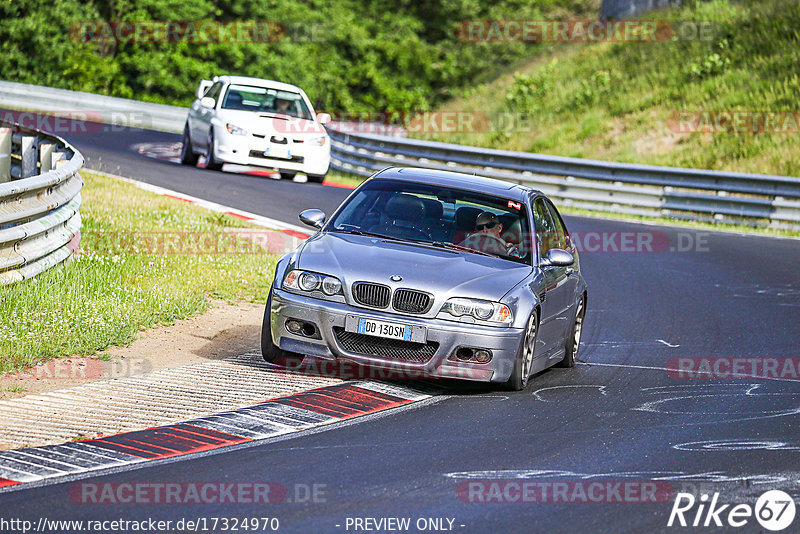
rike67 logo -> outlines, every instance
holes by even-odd
[[[781,490],[771,490],[762,494],[757,500],[754,507],[748,504],[720,504],[719,499],[719,493],[714,493],[709,503],[709,495],[703,493],[698,500],[690,493],[678,493],[673,504],[667,526],[740,527],[747,525],[754,516],[762,528],[771,531],[780,531],[785,529],[793,523],[796,511],[795,503],[791,496]]]

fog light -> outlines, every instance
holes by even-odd
[[[473,356],[473,350],[469,348],[459,348],[456,352],[456,358],[460,361],[469,361]]]
[[[302,326],[302,334],[307,337],[312,337],[316,334],[316,330],[315,326],[311,323],[304,323]]]
[[[286,327],[288,331],[295,334],[299,334],[303,327],[302,323],[296,320],[288,320],[286,323]]]
[[[474,352],[474,360],[478,363],[488,363],[491,359],[491,354],[488,350],[480,349]]]

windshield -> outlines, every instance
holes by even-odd
[[[374,180],[365,184],[338,212],[327,227],[328,231],[364,233],[458,249],[468,252],[486,254],[521,263],[530,264],[530,240],[523,237],[530,236],[526,205],[513,200],[460,189],[409,182],[386,180]]]
[[[228,88],[222,103],[222,109],[239,110],[266,113],[280,114],[308,120],[313,120],[311,113],[302,97],[299,93],[254,86],[231,84]]]

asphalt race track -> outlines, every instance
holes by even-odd
[[[363,532],[376,525],[354,519],[410,518],[409,531],[425,531],[486,532],[535,531],[640,532],[677,530],[666,527],[677,491],[719,496],[719,503],[752,503],[766,490],[781,489],[797,499],[800,494],[800,370],[795,368],[800,342],[800,241],[699,231],[568,216],[567,227],[583,241],[582,270],[590,288],[580,364],[572,369],[550,369],[533,378],[526,391],[514,393],[474,385],[450,385],[448,393],[412,406],[258,445],[240,446],[215,454],[153,464],[133,470],[85,478],[80,482],[275,482],[287,488],[286,500],[275,504],[175,505],[84,504],[69,496],[75,480],[0,494],[0,516],[29,519],[170,519],[278,517],[281,532]],[[298,211],[314,206],[330,212],[349,193],[346,189],[195,169],[142,156],[129,147],[141,142],[179,142],[179,135],[124,130],[113,134],[66,135],[87,158],[86,168],[104,170],[295,224]],[[547,498],[544,502],[476,502],[498,488],[525,481],[569,484],[571,489],[588,482],[653,484],[667,493],[655,501],[642,503],[623,493],[621,503],[612,492],[601,502]],[[724,370],[760,368],[766,357],[778,366],[772,378],[724,378]],[[671,370],[688,362],[718,371],[690,380]],[[752,516],[744,527],[732,530],[742,532],[764,531]],[[651,244],[626,252],[632,234]],[[499,500],[514,501],[516,492],[508,491]],[[697,505],[685,517],[693,522]]]

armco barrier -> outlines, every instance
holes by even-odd
[[[86,120],[139,128],[172,132],[182,132],[188,112],[188,108],[149,103],[140,101],[81,92],[65,90],[6,81],[0,81],[0,107],[15,109],[40,111],[75,117],[83,116]]]
[[[800,178],[620,163],[500,150],[377,135],[331,131],[332,145],[332,167],[342,172],[363,176],[368,176],[388,166],[412,166],[477,174],[533,186],[564,205],[586,209],[647,216],[664,216],[687,219],[726,222],[744,222],[786,227],[800,225]]]
[[[0,286],[34,277],[45,270],[65,261],[78,247],[81,223],[80,212],[82,180],[78,173],[84,162],[82,155],[61,138],[38,131],[23,129],[13,124],[0,122]]]
[[[590,210],[648,216],[662,216],[692,220],[792,227],[800,227],[800,178],[620,163],[498,150],[404,138],[396,132],[391,136],[361,133],[366,125],[333,124],[328,128],[332,142],[332,169],[364,177],[388,166],[413,166],[467,172],[530,185],[556,199],[563,205]],[[187,109],[16,83],[0,81],[0,104],[38,110],[68,112],[78,110],[101,116],[106,122],[178,132],[183,130]]]
[[[601,6],[601,18],[606,19],[620,19],[640,15],[653,10],[662,9],[673,6],[680,6],[681,0],[603,0]]]

